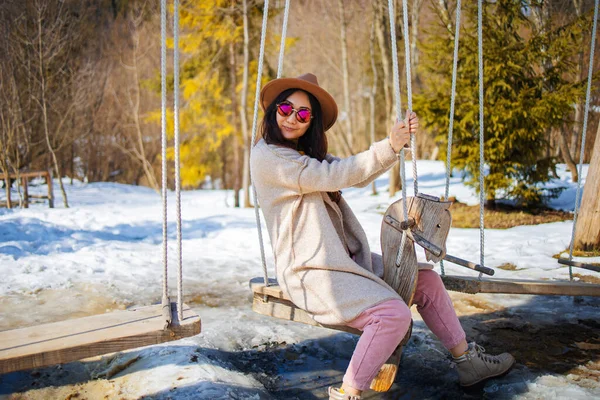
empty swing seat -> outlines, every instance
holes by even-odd
[[[120,311],[24,328],[0,332],[0,374],[70,362],[90,357],[114,352],[172,341],[199,334],[201,330],[201,319],[187,305],[183,305],[183,321],[178,321],[176,312],[172,313],[173,323],[166,328],[162,310],[162,304]],[[175,303],[171,303],[171,309],[175,310]]]
[[[565,281],[512,279],[488,278],[480,280],[476,277],[466,276],[457,276],[445,275],[441,277],[447,290],[455,291],[473,294],[480,293],[515,294],[540,295],[588,296],[600,297],[600,285],[576,282]]]

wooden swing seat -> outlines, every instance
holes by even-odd
[[[264,278],[257,277],[250,280],[250,286],[253,293],[253,311],[263,315],[300,323],[361,335],[361,331],[346,326],[332,325],[323,325],[318,323],[305,311],[295,306],[279,287],[277,282],[274,278],[269,278],[269,286],[265,286],[264,282]],[[381,393],[389,390],[395,379],[402,353],[402,347],[407,343],[411,336],[412,330],[412,320],[411,325],[405,337],[394,352],[382,367],[371,383],[371,389]]]
[[[471,294],[484,293],[507,294],[546,295],[579,296],[600,296],[600,285],[576,282],[543,280],[505,279],[495,278],[491,279],[487,278],[480,280],[476,277],[466,276],[457,276],[443,275],[442,279],[447,290],[462,292]]]
[[[183,321],[177,321],[177,313],[173,312],[173,323],[165,329],[165,320],[162,313],[162,304],[69,320],[24,328],[0,332],[0,374],[70,362],[90,357],[129,349],[158,344],[196,335],[201,332],[201,319],[187,305],[183,305]],[[171,303],[171,310],[175,309],[175,303]]]
[[[360,335],[360,331],[346,326],[330,325],[323,325],[318,323],[305,311],[295,306],[290,299],[283,292],[275,279],[269,277],[269,286],[265,286],[263,277],[256,277],[251,279],[249,284],[253,294],[253,311],[263,315],[305,324],[337,330]]]

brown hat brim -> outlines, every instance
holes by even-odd
[[[280,93],[288,89],[301,89],[313,95],[319,101],[323,116],[324,132],[331,128],[337,119],[338,111],[337,104],[331,95],[324,89],[317,85],[302,79],[294,78],[280,78],[271,81],[262,88],[260,95],[260,101],[263,111],[275,100]]]

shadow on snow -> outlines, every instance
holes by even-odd
[[[0,254],[11,256],[16,260],[32,255],[47,255],[55,253],[71,253],[90,246],[104,242],[147,243],[151,245],[156,245],[162,243],[162,222],[147,222],[143,224],[119,224],[105,227],[99,230],[75,229],[60,226],[35,219],[24,219],[20,220],[3,222],[0,234]],[[229,216],[212,216],[207,218],[189,221],[182,221],[182,235],[185,240],[204,238],[219,231],[232,228],[237,229],[256,229],[255,221],[234,219]],[[176,241],[176,223],[171,221],[168,225],[168,241]]]

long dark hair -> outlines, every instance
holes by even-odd
[[[312,94],[297,88],[292,88],[281,92],[271,104],[266,108],[264,117],[261,126],[261,133],[263,138],[267,144],[274,144],[298,150],[303,152],[308,156],[321,161],[325,160],[328,148],[328,144],[324,129],[322,111],[319,101]],[[296,91],[302,91],[307,94],[310,102],[312,115],[313,117],[305,134],[299,138],[297,144],[292,141],[286,139],[283,135],[278,125],[276,116],[277,110],[277,105],[285,100]],[[341,192],[328,192],[330,198],[336,202],[339,202]]]

